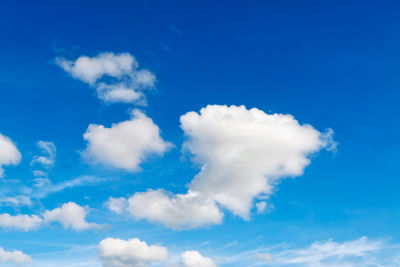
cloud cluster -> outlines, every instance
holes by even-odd
[[[11,139],[5,136],[0,133],[0,178],[4,176],[4,171],[2,167],[8,165],[15,165],[19,163],[21,159],[21,155],[19,151]]]
[[[30,256],[27,255],[20,251],[16,250],[11,251],[7,251],[0,247],[0,262],[7,263],[21,264],[30,263],[33,261]]]
[[[16,215],[11,215],[7,213],[0,214],[0,228],[6,228],[4,229],[23,231],[28,231],[37,229],[46,223],[58,222],[66,229],[72,229],[78,231],[97,228],[100,226],[94,223],[88,223],[85,218],[86,218],[87,212],[84,208],[73,202],[69,202],[64,204],[60,207],[52,210],[46,210],[41,217],[36,215],[24,215],[20,214]]]
[[[266,198],[273,193],[275,186],[282,178],[299,176],[310,162],[310,156],[322,149],[332,150],[336,145],[332,138],[333,131],[329,130],[323,134],[308,124],[300,124],[292,115],[278,114],[268,114],[255,108],[249,110],[242,106],[231,106],[209,105],[198,112],[190,112],[180,117],[181,127],[187,138],[182,148],[191,155],[192,161],[200,166],[200,171],[189,184],[189,190],[187,194],[170,196],[160,190],[137,193],[130,198],[127,210],[137,219],[146,219],[153,222],[159,222],[172,229],[188,229],[210,224],[221,222],[222,216],[217,204],[229,210],[234,214],[248,220],[255,197]],[[263,212],[267,206],[261,202],[257,207],[259,212]],[[154,208],[148,210],[149,205]]]
[[[148,117],[142,112],[136,109],[132,113],[132,119],[114,124],[109,128],[102,125],[90,124],[83,138],[88,142],[87,147],[82,154],[87,161],[93,163],[99,163],[114,168],[122,169],[128,171],[136,171],[140,169],[139,165],[149,156],[154,154],[161,155],[171,147],[170,143],[163,140],[160,135],[160,131],[157,125]]]
[[[166,247],[153,245],[149,245],[145,242],[135,238],[129,240],[125,240],[113,238],[106,238],[100,242],[98,249],[98,253],[104,267],[143,267],[154,266],[151,264],[165,264],[161,266],[170,266],[166,263],[168,258],[168,251]],[[192,250],[194,251],[187,251],[181,254],[178,265],[182,267],[217,267],[217,265],[209,258],[202,256],[198,251]]]
[[[115,53],[102,53],[94,57],[81,56],[74,61],[63,58],[56,58],[56,64],[60,66],[63,70],[69,73],[75,78],[80,80],[96,88],[98,97],[107,103],[144,103],[145,99],[142,90],[149,88],[153,88],[155,83],[155,75],[146,69],[139,69],[139,65],[137,61],[131,54],[127,53],[113,54]]]

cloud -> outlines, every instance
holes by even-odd
[[[181,257],[182,267],[216,267],[217,265],[209,258],[203,256],[197,251],[187,251],[183,253],[182,253]]]
[[[87,214],[87,212],[84,208],[73,202],[64,203],[60,208],[56,208],[52,210],[47,210],[43,215],[45,222],[57,222],[61,224],[63,228],[67,229],[69,228],[78,231],[90,229],[99,228],[99,225],[94,223],[88,223],[85,218]]]
[[[154,124],[152,120],[139,110],[132,111],[132,119],[114,124],[110,128],[100,125],[90,124],[83,138],[88,142],[86,150],[82,154],[85,159],[91,163],[100,163],[107,166],[132,172],[140,170],[139,165],[149,156],[154,154],[161,155],[172,145],[161,138],[158,126]]]
[[[5,205],[17,207],[15,206],[31,206],[32,204],[31,198],[27,196],[21,195],[16,195],[18,196],[6,197],[0,197],[0,205]]]
[[[347,266],[360,266],[358,261],[363,258],[368,256],[370,258],[371,254],[378,251],[383,248],[383,242],[379,240],[377,241],[371,241],[366,237],[359,238],[360,239],[338,243],[331,240],[320,242],[315,242],[309,247],[301,249],[297,249],[284,251],[274,256],[274,262],[279,265],[311,266],[344,266],[340,264]]]
[[[162,262],[167,260],[168,256],[168,252],[166,248],[161,246],[150,246],[136,238],[128,240],[124,240],[111,238],[106,238],[100,242],[99,247],[99,255],[102,261],[103,267],[144,267],[149,266],[153,262]]]
[[[5,136],[0,133],[0,178],[4,176],[4,170],[2,167],[6,165],[15,165],[19,163],[21,159],[21,155],[17,148],[10,138],[9,138]]]
[[[27,255],[20,251],[16,250],[10,251],[6,251],[2,248],[0,246],[0,262],[6,263],[10,263],[19,264],[29,263],[33,262],[33,261],[30,256]]]
[[[39,217],[35,215],[11,215],[7,213],[3,214],[0,214],[0,227],[3,228],[11,230],[26,231],[37,229],[40,227],[43,221],[42,218]]]
[[[268,198],[274,191],[275,187],[282,178],[300,176],[305,167],[310,164],[310,156],[324,148],[331,150],[337,146],[332,137],[333,131],[328,129],[324,134],[307,124],[300,124],[292,115],[278,114],[267,114],[260,110],[255,108],[249,110],[242,106],[229,106],[209,105],[198,112],[189,112],[180,118],[182,130],[187,138],[183,145],[183,150],[189,153],[193,162],[200,166],[200,171],[190,183],[188,193],[174,196],[166,196],[161,190],[137,193],[130,198],[128,210],[136,219],[146,219],[152,222],[159,222],[172,229],[188,229],[221,222],[222,214],[218,209],[218,205],[247,220],[255,198]],[[265,210],[264,204],[258,204],[258,212]],[[154,209],[147,208],[154,202]],[[181,211],[187,209],[189,213]]]
[[[222,223],[223,214],[218,208],[216,204],[211,200],[204,198],[198,193],[189,191],[187,194],[180,194],[169,196],[161,190],[150,190],[146,192],[134,194],[129,200],[128,212],[138,219],[146,219],[152,222],[158,222],[170,228],[178,230],[185,229],[191,229],[206,225]]]
[[[149,88],[153,88],[156,80],[155,75],[148,70],[144,69],[139,69],[139,65],[135,58],[130,53],[122,53],[118,54],[110,53],[102,53],[94,57],[82,56],[74,61],[68,60],[64,58],[56,58],[56,64],[60,66],[63,70],[69,73],[74,77],[96,88],[98,97],[107,103],[134,103],[139,104],[145,102],[142,90]]]
[[[111,197],[106,201],[105,205],[108,209],[118,214],[123,214],[128,206],[128,201],[127,199],[122,197],[118,198],[115,198]]]
[[[38,140],[37,145],[41,151],[44,155],[39,156],[39,155],[34,156],[33,160],[31,162],[32,165],[37,164],[39,164],[46,168],[52,167],[54,165],[56,156],[56,148],[53,142],[45,141],[39,141]]]

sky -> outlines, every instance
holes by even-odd
[[[400,39],[399,1],[210,1],[6,1],[0,7],[0,266],[143,267],[290,266],[295,267],[371,266],[392,267],[400,265],[399,133]]]

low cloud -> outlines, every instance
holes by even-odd
[[[0,178],[4,176],[4,171],[3,166],[12,165],[16,165],[19,163],[21,159],[21,155],[19,151],[16,146],[11,139],[6,136],[5,136],[0,133]]]
[[[115,124],[108,128],[102,125],[90,124],[83,138],[88,142],[87,146],[82,155],[89,163],[100,164],[117,169],[121,169],[132,172],[140,170],[140,164],[146,160],[146,158],[152,155],[161,155],[167,151],[172,145],[168,142],[164,141],[160,135],[160,131],[157,125],[152,120],[139,110],[132,111],[132,119]]]
[[[29,263],[33,262],[32,258],[21,251],[15,250],[11,251],[7,251],[0,247],[0,262],[6,263],[21,264]]]

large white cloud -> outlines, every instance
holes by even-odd
[[[167,260],[168,256],[168,252],[166,248],[161,246],[156,246],[154,245],[150,246],[136,238],[128,240],[124,240],[111,238],[106,238],[100,242],[99,247],[99,255],[102,261],[104,267],[145,267],[149,265],[154,262],[162,262]]]
[[[159,222],[170,228],[178,230],[183,229],[191,229],[206,225],[222,223],[223,214],[219,209],[214,201],[203,197],[197,192],[189,192],[186,194],[178,194],[169,196],[161,190],[150,190],[143,193],[138,193],[129,198],[128,212],[138,219],[146,219],[152,222]]]
[[[187,251],[183,253],[182,252],[181,258],[182,266],[185,267],[216,267],[217,265],[209,258],[203,256],[197,251]]]
[[[292,115],[278,114],[268,114],[255,108],[249,110],[242,106],[229,106],[210,105],[201,109],[200,113],[190,112],[180,117],[181,126],[187,138],[183,146],[185,151],[192,155],[192,160],[201,167],[200,171],[189,184],[189,194],[169,197],[159,191],[150,191],[143,193],[137,193],[130,198],[128,209],[133,216],[140,219],[144,218],[150,221],[158,221],[171,228],[191,228],[212,223],[219,223],[222,216],[216,210],[215,205],[209,202],[215,202],[247,220],[255,198],[260,197],[265,198],[272,194],[277,183],[283,178],[301,175],[304,169],[310,162],[310,156],[324,148],[328,150],[334,149],[336,145],[332,138],[332,129],[322,133],[307,124],[300,124]],[[202,216],[192,216],[180,211],[187,207],[195,214],[198,210]],[[196,195],[196,205],[193,205],[192,195]],[[149,203],[156,208],[147,210]]]
[[[7,251],[0,247],[0,262],[7,263],[22,264],[29,263],[33,262],[32,258],[21,251],[15,250],[11,251]]]
[[[43,219],[36,215],[11,215],[7,213],[3,213],[5,214],[0,214],[0,227],[3,228],[12,230],[27,231],[36,229],[40,227],[43,222]]]
[[[115,124],[110,128],[100,125],[90,124],[83,138],[88,142],[86,150],[83,153],[84,158],[93,163],[100,163],[110,167],[122,169],[129,171],[136,171],[140,169],[139,165],[149,156],[153,154],[161,155],[172,145],[163,140],[160,135],[160,131],[157,125],[149,118],[145,114],[138,110],[133,110],[132,119]]]
[[[56,58],[56,63],[64,70],[69,73],[74,77],[83,81],[96,88],[98,97],[107,103],[114,103],[118,102],[129,103],[137,103],[144,102],[144,96],[141,90],[148,88],[153,88],[155,81],[155,75],[148,70],[144,69],[139,69],[139,65],[135,58],[130,53],[122,53],[118,54],[110,53],[102,53],[94,57],[82,56],[74,61],[68,60],[64,58]],[[102,81],[102,77],[108,77],[108,80]]]
[[[99,228],[100,226],[95,223],[88,223],[85,218],[88,212],[84,208],[73,202],[64,203],[60,208],[56,208],[52,210],[47,210],[43,215],[45,222],[56,222],[60,223],[63,227],[67,229],[69,228],[78,231],[90,229]]]
[[[9,138],[5,136],[0,133],[0,178],[4,176],[4,171],[2,167],[6,165],[15,165],[19,163],[21,159],[21,155],[17,148],[10,138]]]

